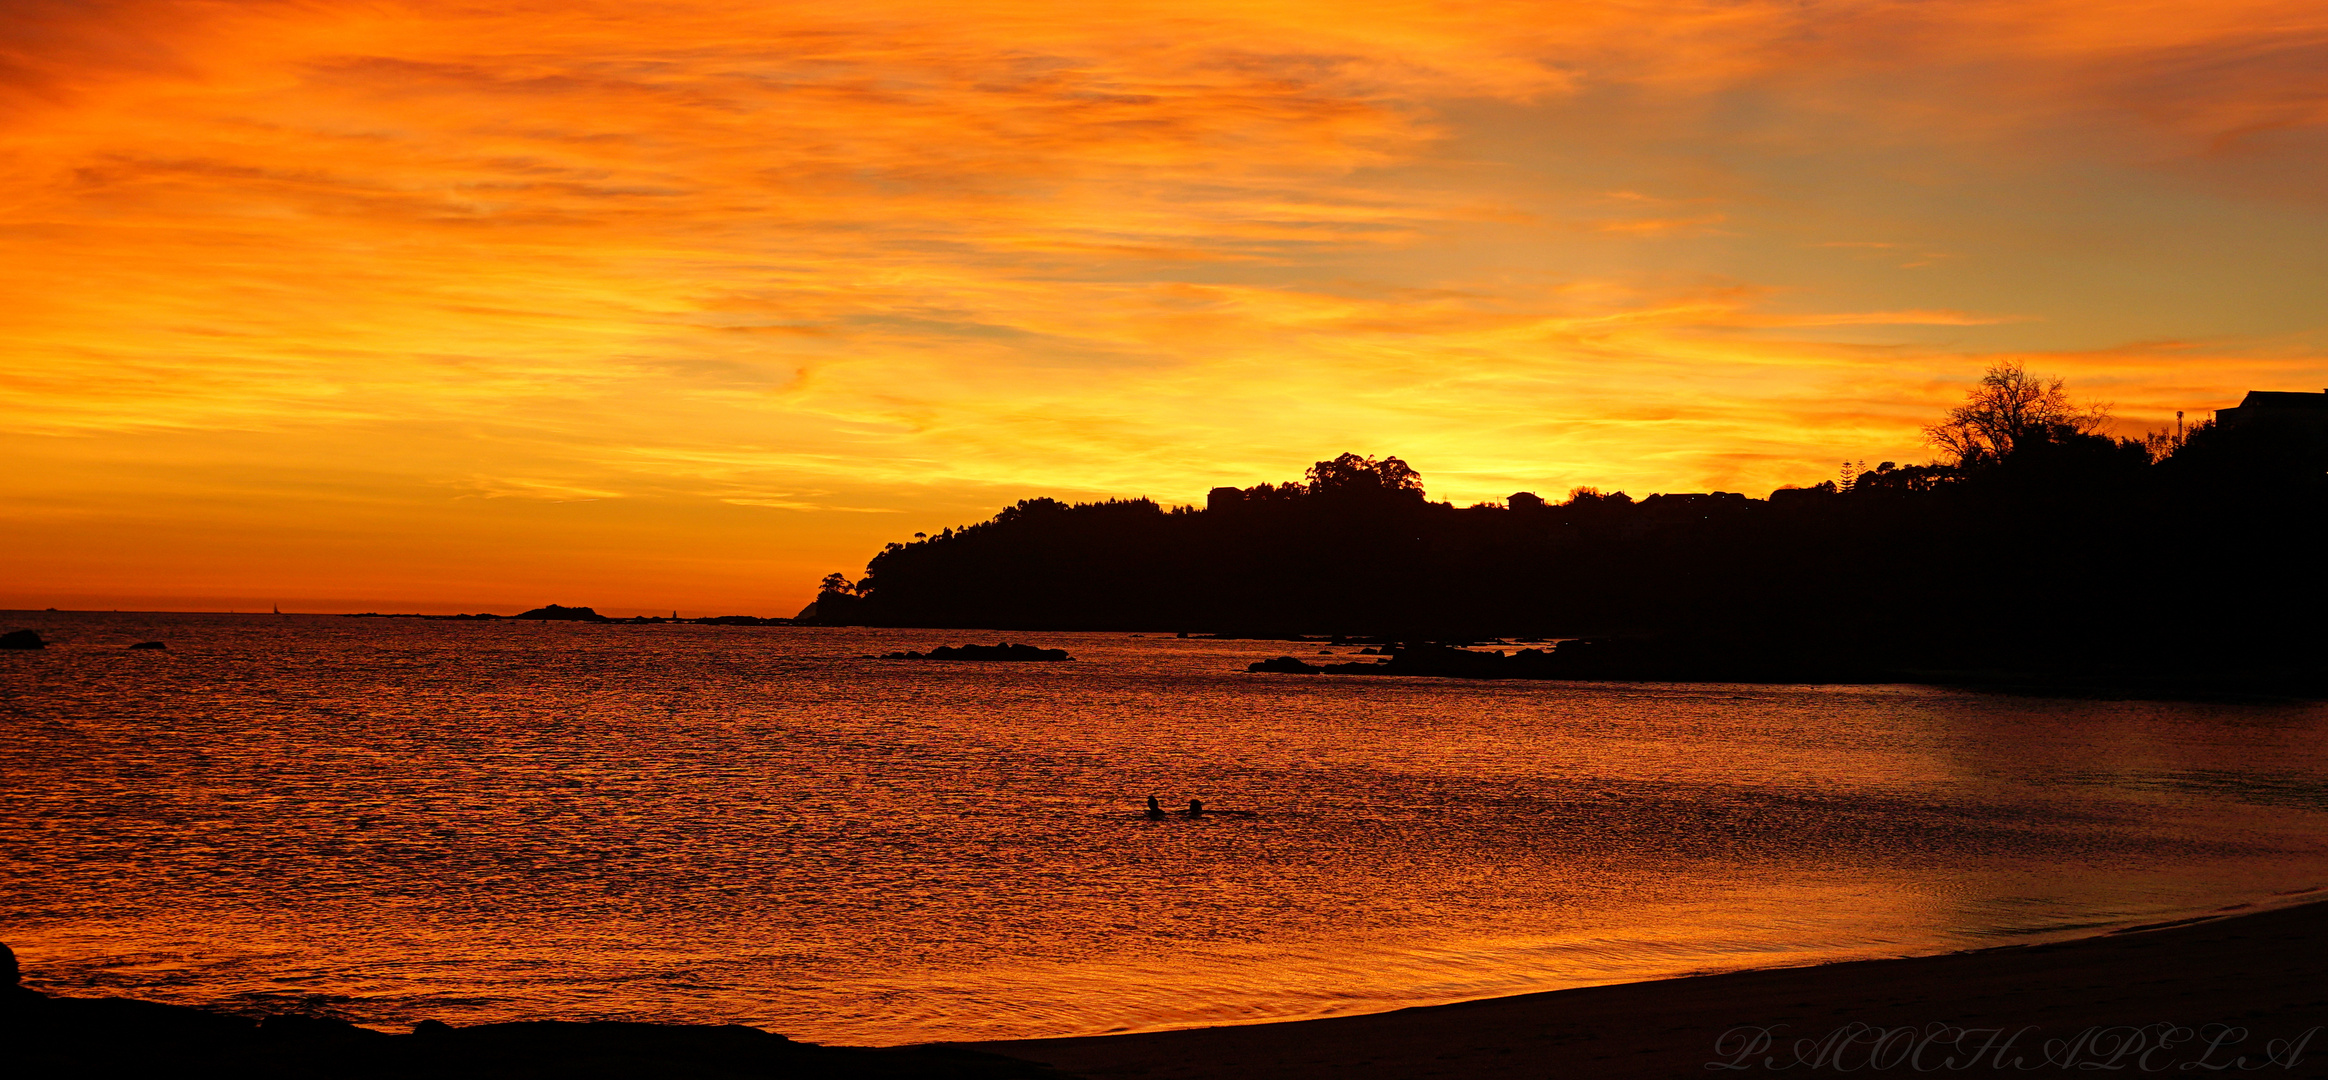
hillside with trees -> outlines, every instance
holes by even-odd
[[[2250,688],[2318,686],[2328,572],[2320,555],[2328,501],[2328,441],[2312,430],[2255,424],[2118,440],[2099,433],[2104,413],[2072,405],[2061,385],[2000,366],[1928,434],[1943,456],[1932,464],[1849,470],[1844,479],[1752,497],[1725,492],[1631,496],[1579,487],[1557,503],[1519,492],[1502,503],[1460,507],[1428,499],[1421,476],[1400,459],[1345,455],[1315,464],[1301,482],[1214,490],[1203,509],[1132,499],[1079,504],[1026,499],[986,522],[885,548],[857,581],[831,576],[814,610],[822,621],[897,626],[1156,631],[1257,636],[1325,635],[1402,642],[1593,637],[1599,661],[1576,676],[1683,678],[2048,678],[2109,684],[2162,681]]]

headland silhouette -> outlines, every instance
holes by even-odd
[[[514,615],[502,615],[491,613],[470,613],[442,615],[366,612],[349,614],[350,618],[403,618],[445,621],[492,621],[571,622],[599,624],[642,625],[679,624],[741,626],[781,626],[796,625],[792,618],[734,615],[682,618],[675,612],[670,616],[646,616],[614,617],[602,615],[589,606],[568,606],[553,603]]]
[[[831,574],[807,616],[834,625],[1153,631],[1252,637],[1322,637],[1387,646],[1388,662],[1325,666],[1328,671],[1489,677],[1964,682],[2133,691],[2319,693],[2328,683],[2319,660],[2328,565],[2317,553],[2328,511],[2328,394],[2258,393],[2217,421],[2131,440],[2100,434],[2101,412],[2071,406],[2061,387],[2004,364],[1929,431],[1942,458],[1923,465],[1845,463],[1838,478],[1753,496],[1727,491],[1632,496],[1580,486],[1556,503],[1529,492],[1464,508],[1428,499],[1419,473],[1402,460],[1346,454],[1314,464],[1302,481],[1212,490],[1204,507],[1165,507],[1143,497],[1074,504],[1046,498],[1023,499],[986,522],[886,546],[857,581]],[[1501,657],[1441,645],[1571,639]],[[1263,671],[1319,667],[1288,658]]]

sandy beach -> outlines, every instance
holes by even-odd
[[[1342,1018],[1156,1033],[980,1044],[977,1048],[1046,1063],[1091,1080],[1242,1080],[1592,1077],[1600,1080],[1762,1073],[2207,1073],[2328,1076],[2328,980],[2328,903],[2313,902],[2036,946],[1715,975],[1551,992]]]
[[[1152,1080],[1666,1077],[1768,1073],[2154,1073],[2328,1075],[2328,983],[2328,903],[2314,902],[2120,931],[2067,942],[1934,956],[1755,971],[1559,991],[1361,1016],[1157,1033],[873,1050],[811,1046],[742,1027],[536,1022],[453,1028],[425,1023],[412,1035],[388,1035],[322,1019],[238,1018],[120,999],[60,999],[9,989],[0,1018],[13,1061],[41,1075],[401,1076],[712,1076],[1037,1078],[1057,1075]]]

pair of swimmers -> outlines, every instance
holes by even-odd
[[[1156,796],[1150,795],[1147,800],[1146,817],[1150,820],[1163,820],[1167,815]],[[1202,817],[1205,812],[1202,800],[1192,798],[1186,810],[1181,812],[1186,816],[1192,818]]]

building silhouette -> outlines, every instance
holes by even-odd
[[[2227,430],[2259,427],[2300,428],[2317,433],[2328,433],[2328,391],[2318,392],[2249,391],[2238,406],[2216,411],[2216,424]]]

